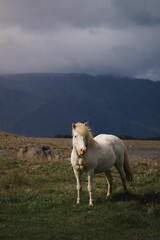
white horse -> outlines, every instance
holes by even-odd
[[[73,137],[72,140],[73,147],[71,155],[71,162],[77,182],[77,204],[80,204],[82,185],[82,176],[83,172],[88,172],[88,180],[89,202],[89,206],[93,205],[93,200],[92,195],[93,187],[92,189],[94,173],[105,173],[107,179],[108,185],[107,197],[111,196],[112,190],[112,176],[110,170],[110,168],[114,165],[117,169],[121,177],[123,185],[124,191],[127,192],[126,179],[132,181],[133,179],[128,160],[128,157],[126,148],[122,141],[118,137],[111,135],[101,134],[93,138],[93,137],[87,124],[79,123],[72,123],[72,133]]]

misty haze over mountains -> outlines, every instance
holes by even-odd
[[[16,74],[14,75],[0,75],[0,131],[6,131],[29,136],[50,136],[71,134],[71,126],[72,122],[80,121],[84,122],[88,121],[94,135],[101,133],[107,133],[122,136],[128,136],[140,138],[160,137],[160,82],[155,82],[147,80],[134,79],[109,75],[103,76],[93,76],[85,74]]]

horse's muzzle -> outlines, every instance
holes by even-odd
[[[79,156],[82,156],[86,153],[87,149],[85,148],[80,148],[82,149],[77,149],[77,152]]]

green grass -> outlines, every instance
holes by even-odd
[[[67,162],[47,160],[37,160],[31,161],[12,159],[0,159],[0,235],[0,239],[22,240],[43,239],[68,239],[83,240],[87,239],[92,240],[98,239],[117,240],[125,239],[136,240],[160,239],[160,195],[159,191],[160,181],[160,176],[159,169],[152,168],[147,164],[137,164],[133,166],[135,183],[129,185],[131,193],[127,195],[123,194],[122,187],[119,176],[113,171],[114,182],[113,189],[113,196],[111,200],[105,202],[106,190],[106,181],[102,174],[95,176],[94,184],[95,188],[94,194],[95,204],[92,208],[88,206],[88,195],[86,187],[87,185],[86,174],[83,178],[84,187],[82,194],[82,204],[77,207],[75,203],[76,197],[76,184],[73,172],[71,166]]]

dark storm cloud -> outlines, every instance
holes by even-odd
[[[159,55],[160,49],[160,1],[158,0],[98,0],[61,0],[57,1],[51,0],[0,0],[0,47],[1,51],[0,60],[0,73],[15,72],[48,72],[84,72],[96,74],[112,73],[143,77],[148,77],[154,79],[160,79],[160,59]]]
[[[159,11],[160,7],[160,0],[98,0],[100,1],[94,0],[58,0],[26,0],[1,0],[0,2],[1,6],[0,11],[0,19],[2,24],[10,26],[12,25],[19,26],[23,28],[32,30],[39,29],[45,30],[47,28],[56,28],[69,26],[83,28],[93,27],[106,26],[121,28],[128,26],[140,24],[141,25],[155,25],[160,23],[160,15]]]

